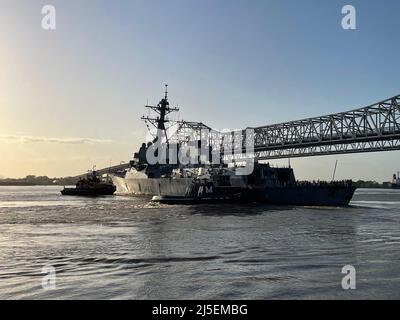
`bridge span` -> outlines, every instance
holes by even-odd
[[[96,170],[97,174],[100,175],[119,172],[128,168],[130,164],[126,163],[121,163],[121,164]],[[79,179],[80,178],[84,178],[87,174],[87,173],[76,176],[75,178]]]
[[[254,143],[254,152],[253,157],[260,160],[316,156],[324,155],[358,153],[400,150],[400,94],[375,104],[346,112],[294,121],[254,128],[250,128],[254,132],[252,137],[247,137],[243,130],[242,149],[244,150],[246,139],[252,139]]]
[[[246,130],[239,131],[241,138],[238,145],[233,140],[233,147],[238,150],[242,150],[242,154],[236,158],[241,159],[250,157],[245,148],[248,138],[254,143],[254,153],[250,154],[251,158],[263,160],[343,154],[400,150],[400,94],[372,105],[345,112],[270,125],[254,128],[247,128],[253,133],[249,136]],[[192,122],[182,122],[181,129],[191,129],[192,133],[190,139],[193,141],[202,139],[202,130],[211,129],[202,123]],[[214,147],[220,148],[223,143],[223,139],[232,139],[238,132],[220,133],[210,136],[209,143]],[[97,171],[101,174],[106,173],[113,173],[127,168],[129,164],[122,164]],[[221,152],[225,157],[234,158],[231,151],[225,153],[223,147]],[[178,138],[178,140],[185,136],[186,132]]]

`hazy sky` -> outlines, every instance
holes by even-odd
[[[29,174],[59,176],[79,174],[95,164],[99,167],[129,159],[144,138],[145,128],[140,120],[145,103],[157,103],[162,94],[164,82],[170,84],[170,102],[181,107],[181,117],[193,121],[201,121],[217,129],[256,126],[342,111],[370,104],[400,93],[399,1],[275,0],[159,0],[143,1],[59,0],[0,0],[0,176],[19,177]],[[389,180],[392,173],[400,169],[399,152],[294,159],[292,163],[299,179],[326,179],[331,177],[335,161],[339,160],[337,178]],[[341,10],[344,4],[353,4],[357,10],[357,31],[343,30],[341,26]],[[57,30],[43,31],[41,8],[47,4],[55,5],[57,15]]]

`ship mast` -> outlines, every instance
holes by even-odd
[[[168,144],[167,129],[165,125],[169,121],[166,116],[172,112],[176,112],[179,111],[179,108],[170,108],[168,100],[168,84],[165,84],[165,95],[163,99],[159,102],[157,106],[152,106],[148,105],[144,106],[154,111],[158,114],[157,118],[152,118],[143,116],[141,119],[145,121],[147,125],[149,123],[157,129],[157,135],[154,140],[153,143],[157,141],[160,134],[164,135]]]

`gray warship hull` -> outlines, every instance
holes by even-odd
[[[115,176],[112,177],[113,182],[117,189],[117,194],[141,195],[152,196],[158,195],[159,196],[167,196],[182,197],[186,195],[188,190],[193,184],[193,179],[189,178],[181,178],[177,179],[171,178],[126,178]]]
[[[240,197],[235,196],[235,200],[239,199],[244,202],[253,201],[269,204],[282,205],[307,206],[330,206],[335,207],[348,205],[352,198],[356,188],[352,186],[332,185],[321,186],[313,185],[306,186],[298,185],[280,187],[276,186],[273,187],[261,186],[252,189],[247,189],[243,192]],[[192,188],[194,181],[190,178],[126,178],[115,176],[112,177],[114,185],[117,187],[117,194],[141,196],[156,196],[162,202],[167,199],[173,199],[173,203],[191,203],[195,201],[188,191]],[[215,200],[218,198],[210,195],[203,198],[203,202]]]

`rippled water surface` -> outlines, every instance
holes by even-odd
[[[149,199],[117,196],[92,199],[60,196],[58,187],[0,187],[0,298],[13,299],[243,299],[381,298],[400,298],[400,190],[358,190],[349,208],[274,207],[263,205],[235,205],[163,206],[149,203]],[[344,291],[341,286],[343,265],[353,265],[357,271],[357,290]],[[56,269],[56,289],[47,291],[42,288],[42,268],[48,264]]]

